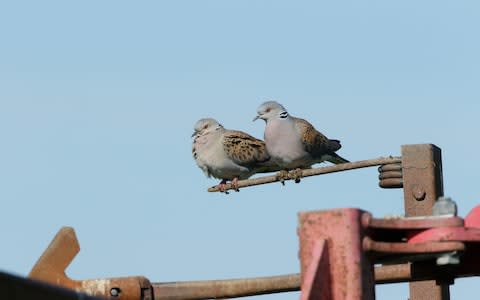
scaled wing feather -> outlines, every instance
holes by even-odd
[[[232,131],[227,132],[224,136],[224,149],[226,154],[236,163],[243,166],[253,166],[261,162],[267,161],[269,158],[264,142],[249,135],[243,132],[239,131]]]
[[[304,146],[306,151],[310,153],[314,156],[319,156],[337,151],[341,147],[339,142],[335,140],[330,140],[325,136],[318,131],[307,121],[303,119],[299,118],[295,118],[296,125],[299,130],[302,142]]]

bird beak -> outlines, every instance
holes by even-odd
[[[259,119],[261,117],[258,115],[251,121],[255,121]]]
[[[193,137],[199,132],[196,131],[195,130],[191,136],[192,137]]]

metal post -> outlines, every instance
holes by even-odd
[[[374,283],[374,272],[373,265],[363,248],[362,242],[365,235],[364,229],[361,224],[362,210],[350,208],[325,211],[299,212],[299,223],[298,232],[300,243],[301,277],[301,300],[370,300],[375,298]]]
[[[443,196],[442,162],[441,159],[441,149],[432,144],[420,144],[416,145],[403,145],[401,149],[402,151],[402,165],[404,196],[405,213],[407,217],[420,216],[427,216],[432,214],[432,207],[438,197]],[[410,282],[410,300],[449,300],[449,284],[443,284],[439,285],[434,281]]]

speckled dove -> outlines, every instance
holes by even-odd
[[[194,127],[192,151],[193,156],[197,164],[204,172],[208,177],[212,176],[222,180],[218,186],[221,191],[225,191],[227,180],[231,180],[233,189],[238,190],[237,183],[239,179],[246,179],[256,173],[263,172],[271,172],[280,170],[281,168],[271,162],[263,141],[255,138],[241,131],[231,130],[226,129],[218,122],[214,119],[210,118],[205,118],[199,120]]]
[[[345,163],[349,161],[334,153],[341,148],[340,141],[329,139],[317,130],[307,121],[303,119],[291,116],[282,105],[274,101],[267,101],[259,106],[257,110],[257,115],[253,120],[261,119],[266,122],[264,137],[267,150],[273,161],[286,170],[301,169],[310,168],[313,164],[328,161],[336,164]]]

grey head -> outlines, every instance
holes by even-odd
[[[203,118],[199,120],[195,123],[194,130],[192,137],[197,137],[201,136],[220,130],[224,128],[218,121],[212,118]]]
[[[275,101],[267,101],[263,103],[257,108],[257,116],[252,120],[255,121],[258,119],[261,119],[267,122],[272,119],[284,119],[288,118],[289,115],[286,109],[279,103]]]

